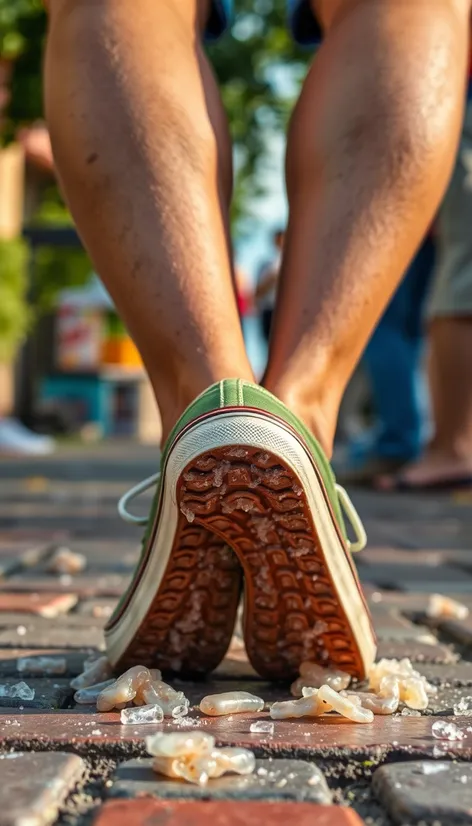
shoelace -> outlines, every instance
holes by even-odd
[[[346,490],[340,484],[335,485],[342,511],[347,518],[356,538],[355,541],[347,540],[349,549],[353,554],[364,549],[367,543],[367,536],[361,520]],[[138,525],[146,525],[148,521],[148,516],[138,516],[131,513],[127,510],[127,505],[143,493],[155,486],[159,481],[161,474],[162,473],[158,472],[134,486],[121,497],[118,503],[117,507],[119,515],[125,522]]]

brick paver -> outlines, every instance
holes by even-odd
[[[15,592],[43,592],[58,591],[62,593],[70,593],[72,584],[74,592],[81,598],[108,597],[120,597],[129,580],[126,576],[117,574],[89,575],[85,574],[72,577],[68,575],[52,576],[53,575],[33,577],[30,571],[23,574],[16,574],[7,580],[0,582],[0,591]]]
[[[374,791],[384,804],[395,823],[402,824],[414,824],[434,821],[449,824],[470,824],[472,820],[472,765],[460,762],[456,763],[440,760],[403,763],[384,766],[376,770],[373,779]]]
[[[29,648],[33,647],[39,649],[50,647],[55,648],[77,648],[81,649],[87,647],[104,648],[102,629],[98,622],[94,625],[81,627],[64,625],[56,620],[49,623],[41,623],[36,620],[29,618],[27,622],[2,628],[0,614],[0,648],[11,646],[22,648]]]
[[[22,612],[50,618],[56,617],[60,614],[66,613],[75,606],[78,601],[77,595],[73,593],[51,593],[45,592],[41,593],[23,592],[4,592],[0,594],[0,625],[3,621],[2,612]]]
[[[48,676],[43,670],[38,671],[37,661],[44,657],[65,660],[66,666],[65,676],[72,677],[82,672],[84,660],[90,653],[90,648],[73,650],[65,648],[47,648],[39,649],[0,648],[0,681],[7,676],[15,676],[20,674],[18,666],[18,660],[27,658],[32,661],[32,665],[31,669],[21,669],[21,677],[25,679],[32,676]]]
[[[457,662],[457,656],[451,648],[436,641],[433,643],[427,643],[416,640],[391,640],[386,639],[378,641],[377,658],[387,658],[400,659],[405,656],[405,649],[407,644],[408,650],[408,655],[412,662],[417,663],[425,663],[452,664]]]
[[[205,826],[210,823],[214,826],[284,826],[292,821],[299,826],[362,826],[362,822],[354,811],[332,806],[319,806],[303,803],[283,803],[250,801],[241,801],[236,805],[228,801],[210,802],[173,802],[144,799],[139,801],[115,802],[107,803],[99,812],[92,826],[149,826],[153,824],[161,826]]]
[[[353,494],[375,543],[357,558],[379,639],[379,657],[410,657],[418,670],[439,687],[422,716],[376,717],[370,725],[356,725],[337,717],[276,721],[273,734],[250,732],[251,722],[268,719],[267,713],[203,719],[196,707],[204,694],[240,689],[261,695],[268,703],[289,697],[289,686],[272,685],[257,678],[240,645],[232,646],[224,662],[205,683],[178,683],[192,704],[189,717],[199,729],[213,734],[220,745],[244,746],[256,752],[258,773],[251,777],[226,777],[210,782],[205,790],[155,775],[142,743],[147,733],[174,729],[176,724],[123,726],[117,713],[97,714],[92,706],[75,706],[69,680],[81,670],[85,657],[103,646],[102,628],[128,581],[139,553],[139,530],[120,524],[114,515],[115,500],[125,489],[156,470],[156,460],[146,451],[107,447],[92,453],[70,451],[39,462],[33,475],[29,463],[0,463],[0,602],[0,687],[24,681],[35,690],[34,700],[0,698],[0,823],[9,825],[58,823],[58,807],[67,807],[60,822],[78,826],[95,818],[95,826],[148,825],[197,826],[211,817],[216,826],[284,825],[288,818],[304,826],[360,826],[364,821],[375,826],[433,821],[446,826],[466,817],[472,776],[472,717],[454,715],[454,706],[472,695],[471,620],[430,620],[426,615],[430,592],[448,593],[472,610],[472,563],[470,503],[453,497],[374,495],[364,491]],[[48,560],[58,543],[85,555],[88,565],[79,575],[56,575],[48,571]],[[449,741],[434,739],[432,725],[438,718],[453,721],[464,733],[463,740]],[[50,675],[34,663],[48,656],[62,662],[62,674]],[[447,760],[450,767],[433,775],[423,771],[419,762],[425,757],[434,765]],[[8,807],[7,786],[15,790],[15,813],[8,821],[1,817]],[[18,670],[18,659],[31,658],[26,668]],[[26,757],[7,757],[12,748]],[[6,782],[5,770],[18,772]]]
[[[311,756],[327,758],[344,749],[347,757],[355,753],[366,759],[381,753],[386,755],[390,752],[419,750],[423,753],[432,755],[438,744],[431,731],[434,720],[433,716],[408,717],[397,715],[389,717],[376,717],[371,724],[356,725],[338,717],[277,721],[273,736],[249,732],[250,724],[257,719],[264,719],[263,715],[233,715],[233,719],[223,718],[200,718],[192,712],[191,718],[196,719],[198,728],[214,735],[219,744],[255,749],[257,753],[275,756],[284,756],[289,753],[299,758],[307,759]],[[118,713],[90,713],[85,706],[72,711],[37,711],[26,708],[20,715],[14,707],[4,713],[14,721],[14,725],[0,727],[0,747],[23,740],[33,740],[45,746],[56,746],[67,741],[83,748],[90,744],[99,742],[104,753],[115,754],[117,747],[133,748],[137,753],[143,753],[143,740],[145,736],[159,730],[175,730],[174,723],[121,726]],[[454,722],[464,729],[465,737],[460,742],[440,743],[451,754],[458,753],[472,757],[472,733],[465,730],[472,725],[471,718],[454,717]]]
[[[86,769],[85,762],[76,755],[58,752],[42,753],[31,753],[11,752],[2,756],[0,763],[0,823],[4,826],[48,826],[56,820],[59,808],[66,797],[83,775]]]
[[[458,642],[468,645],[472,644],[472,615],[463,620],[450,620],[439,622],[438,626],[442,632],[446,634]]]
[[[64,707],[67,702],[72,699],[73,691],[70,687],[70,681],[61,677],[56,676],[52,679],[25,678],[24,673],[20,673],[13,677],[2,677],[0,692],[23,681],[34,693],[34,697],[27,699],[20,697],[10,698],[0,696],[0,708],[17,708],[21,707],[25,709],[56,709]]]
[[[301,760],[265,758],[256,761],[256,773],[249,776],[225,776],[210,783],[207,787],[178,783],[156,774],[152,769],[152,759],[142,759],[124,762],[117,769],[109,792],[111,797],[127,797],[152,796],[165,799],[258,800],[270,799],[274,800],[308,801],[321,804],[328,804],[332,802],[332,796],[323,773],[312,763]]]

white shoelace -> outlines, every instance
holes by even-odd
[[[367,543],[367,536],[362,522],[346,490],[341,485],[336,483],[336,489],[341,508],[348,520],[356,537],[356,541],[347,540],[347,545],[352,553],[358,552],[364,549]]]
[[[341,507],[351,526],[356,538],[354,542],[347,540],[349,550],[353,553],[359,552],[365,548],[367,541],[366,533],[361,520],[346,490],[340,485],[336,483],[336,489]],[[134,515],[128,511],[127,505],[143,493],[156,485],[159,481],[161,473],[157,472],[133,487],[120,498],[117,507],[120,517],[126,522],[138,525],[145,525],[148,521],[148,517]]]
[[[132,524],[141,525],[147,524],[148,520],[148,516],[142,516],[142,517],[131,514],[127,509],[128,503],[132,501],[147,490],[155,486],[159,481],[162,472],[159,471],[141,482],[134,486],[121,497],[118,503],[117,507],[119,515],[124,521]]]

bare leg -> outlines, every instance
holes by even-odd
[[[315,5],[326,32],[326,39],[307,78],[291,124],[287,155],[287,182],[290,210],[280,293],[265,384],[311,425],[329,453],[332,445],[339,403],[347,382],[376,321],[405,270],[427,228],[447,184],[455,154],[463,110],[470,0],[353,0],[316,0]]]
[[[429,372],[433,419],[435,427],[434,438],[421,458],[404,469],[400,475],[401,480],[412,486],[425,486],[445,483],[449,481],[472,476],[472,382],[470,378],[470,370],[472,347],[472,318],[468,317],[435,318],[430,325],[430,368]],[[377,485],[384,489],[395,487],[396,477],[382,477]]]
[[[132,5],[126,0],[49,0],[51,18],[46,63],[46,108],[56,162],[69,204],[89,252],[141,352],[161,409],[165,437],[187,404],[210,383],[229,376],[253,380],[244,347],[231,278],[227,204],[231,193],[231,154],[229,137],[216,85],[199,42],[208,10],[208,0],[138,0]]]

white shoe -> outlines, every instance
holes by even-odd
[[[55,442],[51,437],[38,434],[30,430],[17,420],[12,418],[0,419],[0,455],[20,455],[41,456],[51,454],[55,449]]]

